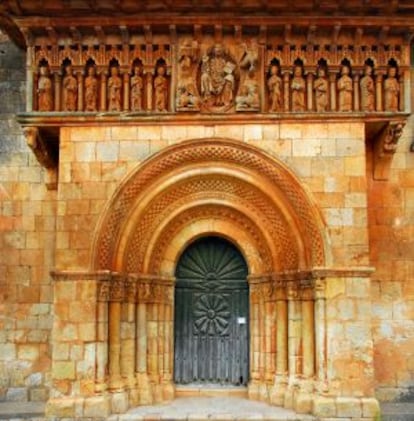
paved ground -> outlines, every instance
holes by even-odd
[[[43,420],[43,418],[45,407],[45,402],[0,402],[0,419],[4,420],[7,419],[17,419],[21,418],[34,420],[39,421]]]

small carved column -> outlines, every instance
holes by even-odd
[[[35,90],[35,77],[36,67],[32,64],[34,64],[34,46],[28,46],[26,56],[26,83],[27,87],[26,88],[26,112],[30,112],[36,109],[34,102],[34,98],[36,97]]]
[[[104,392],[107,388],[106,370],[108,362],[108,307],[110,283],[109,279],[103,279],[98,284],[97,311],[97,339],[96,362],[96,375],[95,390],[98,394]]]
[[[307,108],[308,112],[313,110],[314,98],[313,83],[314,79],[314,75],[312,72],[308,72],[306,76],[307,84]]]
[[[376,85],[376,111],[380,112],[383,111],[383,88],[384,72],[378,70],[375,81]]]
[[[260,350],[259,321],[259,311],[260,289],[260,284],[250,282],[250,336],[251,340],[250,349],[250,362],[251,380],[250,380],[248,392],[251,399],[259,399],[259,382],[260,378],[259,367]]]
[[[316,371],[318,383],[318,388],[320,392],[324,391],[326,387],[326,344],[326,310],[325,279],[314,279],[314,290],[315,302],[314,311],[315,333],[315,344],[316,350],[315,355]]]
[[[356,72],[353,76],[353,93],[354,91],[353,100],[353,107],[354,111],[360,111],[360,85],[359,87],[360,81],[360,75],[357,73]]]
[[[284,91],[283,89],[284,95],[284,110],[285,112],[289,112],[290,108],[290,90],[289,86],[290,78],[290,73],[289,71],[285,71],[283,74],[283,79]]]
[[[400,75],[399,80],[399,111],[405,111],[405,84],[404,82],[406,78],[409,80],[408,72],[406,71],[405,71]]]
[[[284,400],[287,384],[288,362],[288,311],[286,291],[286,286],[284,281],[275,281],[276,315],[276,369],[275,384],[270,394],[270,402],[275,405],[280,406],[284,406]]]
[[[170,400],[174,397],[173,374],[173,316],[174,294],[174,288],[173,284],[174,280],[169,280],[167,285],[164,287],[165,301],[165,315],[164,338],[164,350],[163,373],[163,398],[166,400]]]
[[[146,108],[147,112],[152,110],[153,98],[153,77],[152,70],[148,69],[145,74],[146,80],[146,89],[147,97],[146,104]]]
[[[130,97],[130,76],[127,70],[126,69],[123,75],[123,110],[125,111],[129,111]]]
[[[302,330],[303,364],[303,374],[305,378],[312,379],[315,372],[315,342],[314,319],[314,296],[312,289],[306,285],[302,292],[302,320],[303,326]]]
[[[107,70],[103,69],[100,72],[100,92],[101,90],[100,97],[100,111],[106,111],[107,103],[107,76],[106,71]]]
[[[109,369],[110,381],[109,385],[110,389],[115,390],[121,389],[123,387],[123,383],[121,377],[120,357],[121,341],[121,304],[124,299],[124,279],[119,275],[114,275],[111,284],[110,289],[109,320]]]
[[[148,377],[147,354],[148,345],[147,330],[147,303],[151,294],[149,281],[140,279],[139,278],[137,286],[137,295],[138,303],[136,309],[137,313],[136,318],[137,319],[136,346],[137,350],[136,355],[136,373],[139,396],[139,401],[141,405],[150,404],[152,403],[152,394]]]
[[[336,111],[337,109],[337,93],[336,89],[337,77],[336,69],[335,71],[330,71],[329,73],[330,95],[330,107],[331,111]]]
[[[83,111],[84,107],[84,103],[83,105],[84,99],[84,76],[82,70],[78,70],[77,72],[78,92],[78,102],[77,107],[78,111]]]
[[[136,381],[134,376],[135,372],[136,354],[136,330],[135,323],[136,311],[135,307],[136,295],[136,281],[133,277],[129,277],[126,282],[125,287],[125,295],[126,301],[122,304],[121,339],[121,373],[127,384],[130,389],[134,388]],[[134,396],[136,403],[138,403],[136,397]]]
[[[61,76],[58,70],[53,74],[54,78],[54,111],[60,111],[61,109]]]

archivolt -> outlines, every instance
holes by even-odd
[[[208,139],[184,142],[166,149],[148,160],[123,182],[108,205],[98,229],[94,244],[94,269],[106,269],[131,272],[159,272],[163,258],[162,254],[168,249],[168,241],[187,224],[200,220],[223,220],[231,232],[245,233],[249,243],[262,250],[261,255],[268,254],[263,260],[264,270],[279,271],[311,268],[325,264],[323,228],[317,209],[296,178],[286,166],[258,149],[240,142],[223,139]]]

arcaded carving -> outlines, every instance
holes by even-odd
[[[201,71],[201,91],[204,109],[211,111],[223,112],[228,110],[234,105],[234,101],[236,77],[235,72],[237,65],[234,59],[223,45],[219,44],[215,44],[202,58]]]
[[[122,80],[119,74],[119,70],[118,66],[114,65],[110,67],[110,76],[108,80],[108,111],[113,112],[121,111],[121,100],[122,84]]]
[[[397,73],[396,67],[391,66],[388,70],[388,75],[384,83],[384,105],[385,111],[389,111],[394,112],[398,111],[399,107],[399,97],[400,89],[399,82],[396,77]]]
[[[350,76],[350,69],[348,65],[342,65],[341,71],[341,75],[337,83],[338,95],[338,100],[339,102],[338,107],[339,111],[347,112],[352,111],[352,95],[353,89],[352,80]]]
[[[305,111],[306,104],[305,100],[306,84],[305,80],[303,76],[303,67],[297,64],[294,68],[293,77],[290,86],[292,94],[292,112],[301,112]]]
[[[85,111],[92,112],[96,112],[98,109],[98,81],[96,75],[96,70],[94,65],[90,65],[87,69],[87,75],[84,82],[85,86]]]
[[[317,77],[314,82],[315,101],[316,111],[319,112],[323,112],[327,111],[328,107],[328,101],[329,83],[326,77],[326,72],[323,67],[319,67],[317,71]]]
[[[166,76],[165,77],[166,69],[163,64],[159,64],[156,69],[156,76],[154,79],[154,107],[155,111],[162,112],[167,111],[168,105],[167,107],[168,101],[168,80]]]
[[[50,77],[49,68],[47,64],[42,64],[39,69],[40,73],[37,89],[38,109],[40,111],[53,111],[53,90],[52,81]]]
[[[98,291],[97,298],[98,302],[107,302],[109,301],[110,291],[110,282],[106,280],[101,280],[98,284]]]
[[[371,112],[375,110],[375,86],[372,74],[373,69],[370,65],[366,65],[364,71],[364,76],[360,79],[361,101],[361,111]]]
[[[129,29],[123,28],[121,42],[105,45],[103,34],[96,45],[78,43],[74,44],[52,42],[31,47],[32,66],[36,68],[48,68],[33,75],[34,109],[41,111],[107,111],[111,112],[132,111],[227,113],[247,111],[277,113],[282,112],[359,112],[402,111],[403,78],[396,75],[409,68],[409,48],[404,44],[397,44],[394,38],[390,44],[372,44],[372,40],[359,40],[355,45],[337,44],[337,38],[327,45],[325,40],[317,40],[312,32],[301,42],[286,29],[286,36],[282,40],[275,33],[267,34],[265,24],[253,38],[241,27],[237,26],[231,34],[219,25],[215,28],[214,40],[203,28],[197,25],[189,32],[171,24],[170,34],[152,34],[150,26],[143,28],[146,40],[141,43],[130,43]],[[74,71],[76,79],[68,76],[65,81],[61,80],[61,68]],[[314,73],[311,69],[319,69],[314,80]],[[82,97],[75,100],[77,90]],[[365,67],[365,76],[359,78]],[[388,77],[382,79],[388,68]],[[339,75],[334,77],[340,67]],[[110,69],[109,75],[104,69]],[[329,64],[329,81],[327,70]]]
[[[63,111],[70,111],[72,112],[77,110],[78,90],[78,83],[76,78],[73,74],[72,66],[69,63],[65,68],[65,75],[63,79],[63,95],[62,99],[63,107],[62,106]]]
[[[178,111],[197,111],[200,107],[200,99],[197,87],[197,81],[196,81],[198,66],[199,50],[196,43],[186,43],[180,47],[178,60],[178,79],[176,93],[176,106]]]
[[[282,79],[279,75],[279,66],[272,64],[270,67],[269,76],[267,81],[267,85],[269,93],[269,112],[278,112],[282,111],[283,97],[282,91],[283,83]]]

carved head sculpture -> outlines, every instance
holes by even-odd
[[[157,75],[162,76],[166,75],[165,74],[165,67],[163,65],[159,65],[157,68]]]
[[[279,66],[275,64],[272,64],[270,68],[270,75],[273,76],[278,74],[279,72]]]
[[[95,68],[92,64],[90,67],[89,65],[87,72],[89,77],[90,76],[95,76]]]
[[[49,70],[48,66],[43,64],[42,66],[41,64],[39,71],[40,69],[40,75],[43,76],[48,76],[49,72]]]
[[[388,77],[395,78],[397,74],[397,68],[393,66],[391,67],[389,67],[388,72]]]
[[[372,71],[373,71],[372,67],[370,65],[366,65],[364,69],[364,71],[365,75],[370,76],[372,75]]]
[[[294,68],[294,76],[297,77],[301,77],[302,75],[302,67],[298,65],[297,64]]]
[[[112,66],[110,70],[111,76],[117,76],[118,74],[118,67],[116,66]]]
[[[347,65],[342,65],[341,72],[342,75],[349,75],[350,71],[349,66]]]
[[[323,78],[326,76],[326,72],[324,68],[323,67],[319,67],[317,71],[317,73],[318,77]]]
[[[139,65],[135,65],[133,71],[134,75],[139,76],[141,73],[141,67]]]
[[[65,67],[65,71],[67,75],[72,75],[72,68],[71,64],[69,64]]]

